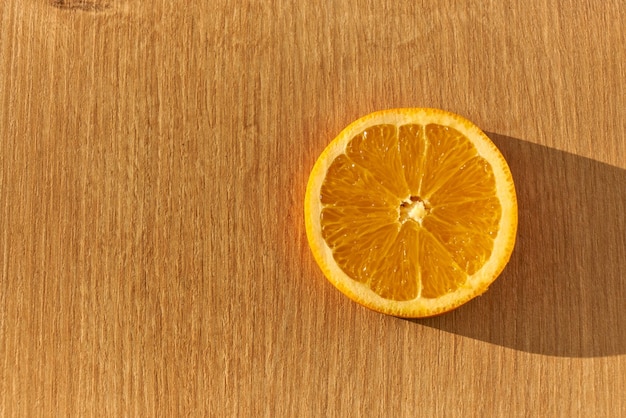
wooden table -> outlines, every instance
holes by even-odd
[[[462,2],[340,0],[324,2],[270,1],[4,0],[0,6],[0,416],[5,417],[331,417],[626,417],[626,7],[617,0]],[[376,314],[346,299],[325,280],[308,249],[303,222],[303,195],[309,171],[322,149],[348,122],[377,109],[413,106],[439,107],[464,115],[487,131],[509,161],[518,188],[520,215],[518,242],[509,266],[486,295],[443,317],[412,321]]]

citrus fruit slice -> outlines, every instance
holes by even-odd
[[[507,163],[497,148],[481,130],[463,117],[438,109],[411,108],[379,111],[358,119],[342,131],[321,154],[311,172],[305,196],[305,217],[307,237],[315,259],[330,282],[351,299],[376,311],[402,317],[426,317],[449,311],[482,294],[501,272],[507,263],[514,247],[517,227],[517,203],[513,180]]]

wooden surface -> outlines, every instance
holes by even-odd
[[[626,417],[626,9],[619,1],[509,1],[495,2],[358,0],[323,2],[271,1],[2,0],[0,10],[0,417],[208,417],[414,417],[418,416],[533,417]],[[309,170],[327,143],[352,120],[377,109],[412,106],[440,107],[464,115],[488,132],[510,163],[518,189],[520,210],[518,243],[509,266],[487,294],[452,313],[428,320],[409,321],[377,314],[348,301],[325,280],[310,254],[304,232],[302,200]]]

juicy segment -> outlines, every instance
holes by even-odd
[[[455,290],[464,284],[468,276],[479,270],[491,254],[501,214],[493,172],[488,162],[479,156],[472,142],[453,128],[435,124],[427,125],[379,125],[368,128],[350,141],[344,152],[331,163],[321,188],[321,218],[322,234],[338,266],[351,278],[367,286],[383,298],[400,301],[420,297],[435,298]]]

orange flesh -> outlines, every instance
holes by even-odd
[[[441,125],[379,125],[368,128],[349,142],[345,153],[337,157],[329,167],[321,189],[321,221],[323,238],[332,251],[336,263],[351,278],[366,285],[381,297],[399,301],[414,299],[418,297],[435,298],[453,291],[464,284],[468,276],[479,270],[491,254],[501,215],[493,172],[488,162],[479,156],[473,144],[455,129]]]

